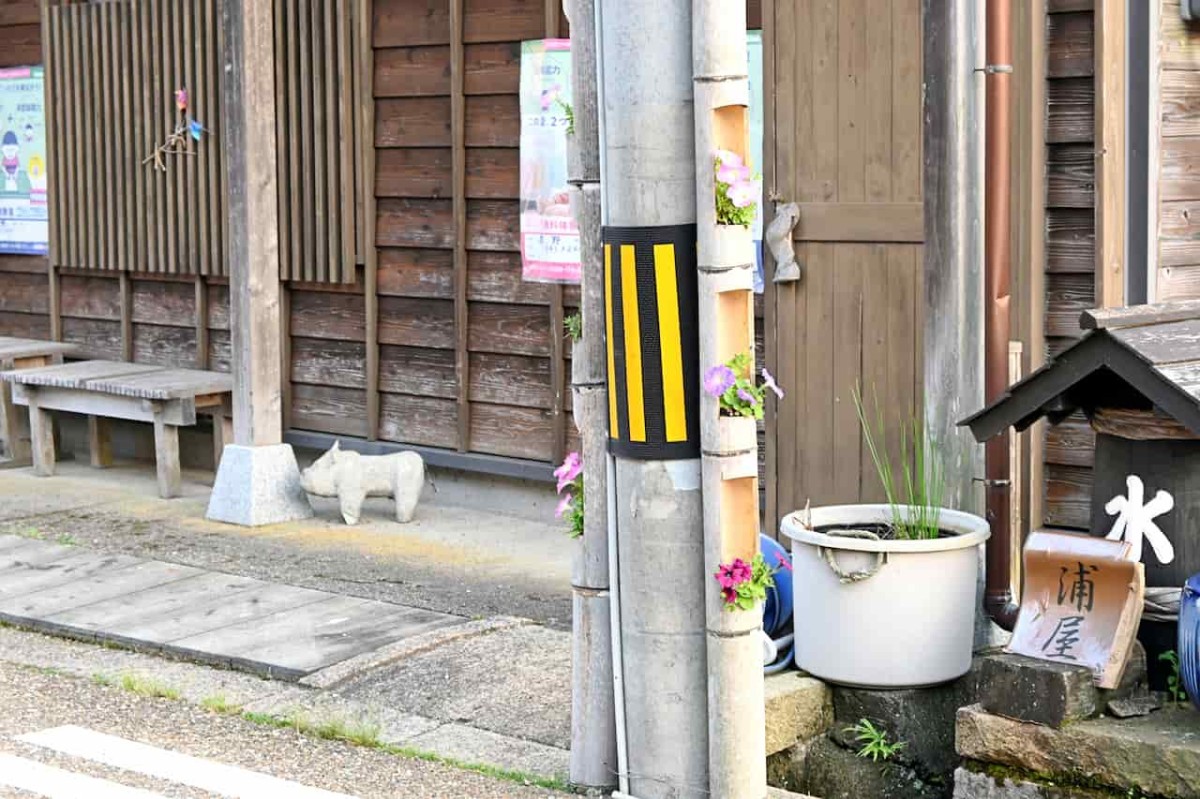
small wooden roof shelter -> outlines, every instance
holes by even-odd
[[[1158,411],[1170,417],[1196,436],[1200,436],[1200,300],[1083,312],[1080,325],[1088,332],[1076,343],[1014,386],[996,402],[959,423],[969,427],[977,441],[985,441],[1011,426],[1022,431],[1044,416],[1054,425],[1080,409],[1091,418],[1098,408],[1122,408]]]

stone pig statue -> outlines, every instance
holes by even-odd
[[[347,524],[354,525],[360,520],[362,502],[368,496],[391,496],[395,498],[396,520],[404,524],[412,520],[424,483],[424,465],[421,456],[411,451],[382,456],[367,456],[351,450],[341,450],[339,441],[334,446],[301,473],[301,485],[306,492],[318,496],[338,498],[343,519]]]

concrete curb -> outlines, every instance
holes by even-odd
[[[533,620],[500,616],[437,629],[399,641],[337,663],[320,670],[298,680],[299,684],[312,688],[331,689],[364,673],[437,648],[448,643],[466,638],[476,637],[507,629],[533,624]]]
[[[405,749],[419,755],[430,755],[450,761],[452,765],[485,766],[530,774],[542,778],[567,779],[569,754],[567,750],[458,723],[407,713],[380,704],[352,699],[331,691],[291,683],[271,682],[237,671],[224,671],[191,662],[164,659],[151,653],[104,649],[92,644],[11,628],[0,628],[0,661],[59,673],[77,679],[88,680],[100,674],[116,678],[129,673],[181,690],[181,702],[196,706],[217,694],[227,698],[238,714],[248,711],[284,722],[298,716],[315,725],[335,720],[379,725],[380,742]],[[501,618],[472,623],[470,631],[450,627],[444,632],[461,634],[443,637],[440,643],[532,623],[522,619]],[[433,630],[424,640],[429,649],[439,644]]]

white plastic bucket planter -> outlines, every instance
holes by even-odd
[[[988,523],[977,515],[942,509],[938,525],[948,535],[932,540],[876,540],[823,534],[818,529],[851,530],[892,523],[892,508],[887,505],[849,505],[811,508],[811,527],[805,524],[805,512],[794,512],[782,519],[781,530],[791,540],[793,553],[795,657],[797,667],[829,682],[872,688],[915,687],[949,682],[968,672],[971,663],[978,592],[980,546],[990,535]]]

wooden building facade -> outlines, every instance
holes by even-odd
[[[518,248],[520,41],[569,34],[558,0],[275,0],[280,33],[277,44],[281,205],[285,425],[295,440],[319,445],[332,435],[423,448],[433,462],[520,476],[542,476],[576,441],[568,387],[570,350],[562,321],[578,304],[577,288],[522,281]],[[768,521],[802,504],[877,499],[880,492],[853,408],[852,389],[866,385],[902,417],[922,407],[923,345],[922,0],[890,0],[879,8],[863,0],[748,0],[748,27],[764,29],[766,191],[802,206],[795,237],[805,276],[798,286],[771,287],[764,298],[760,353],[790,393],[769,415],[763,452]],[[1124,68],[1133,4],[1114,0],[1039,0],[1014,4],[1013,325],[1028,373],[1078,337],[1081,310],[1140,301],[1127,272],[1142,269],[1147,299],[1200,297],[1200,37],[1180,20],[1178,0],[1149,3],[1144,56],[1131,50],[1130,74]],[[108,173],[88,176],[87,151],[55,150],[54,159],[81,168],[51,177],[78,215],[54,220],[55,260],[0,255],[0,334],[76,341],[92,356],[225,370],[230,362],[228,293],[223,261],[219,141],[209,140],[206,153],[160,175],[136,174],[131,193],[108,196]],[[0,0],[0,67],[48,62],[52,98],[95,97],[94,87],[117,87],[118,105],[98,108],[99,119],[133,117],[152,122],[92,143],[125,166],[173,125],[170,91],[188,82],[197,116],[215,133],[220,123],[219,29],[212,20],[220,0],[120,0],[42,5],[36,0]],[[1026,526],[1086,527],[1092,458],[1090,427],[1078,418],[1024,437],[1022,511]],[[1143,144],[1132,146],[1124,111],[1127,93],[1141,84],[1150,121]],[[1125,176],[1127,156],[1143,159],[1140,207]],[[160,64],[163,75],[125,87],[122,70]],[[96,39],[79,36],[84,17],[104,14]],[[82,129],[65,104],[53,117],[68,132]],[[156,26],[190,48],[148,43]],[[1128,231],[1140,212],[1144,246]]]

